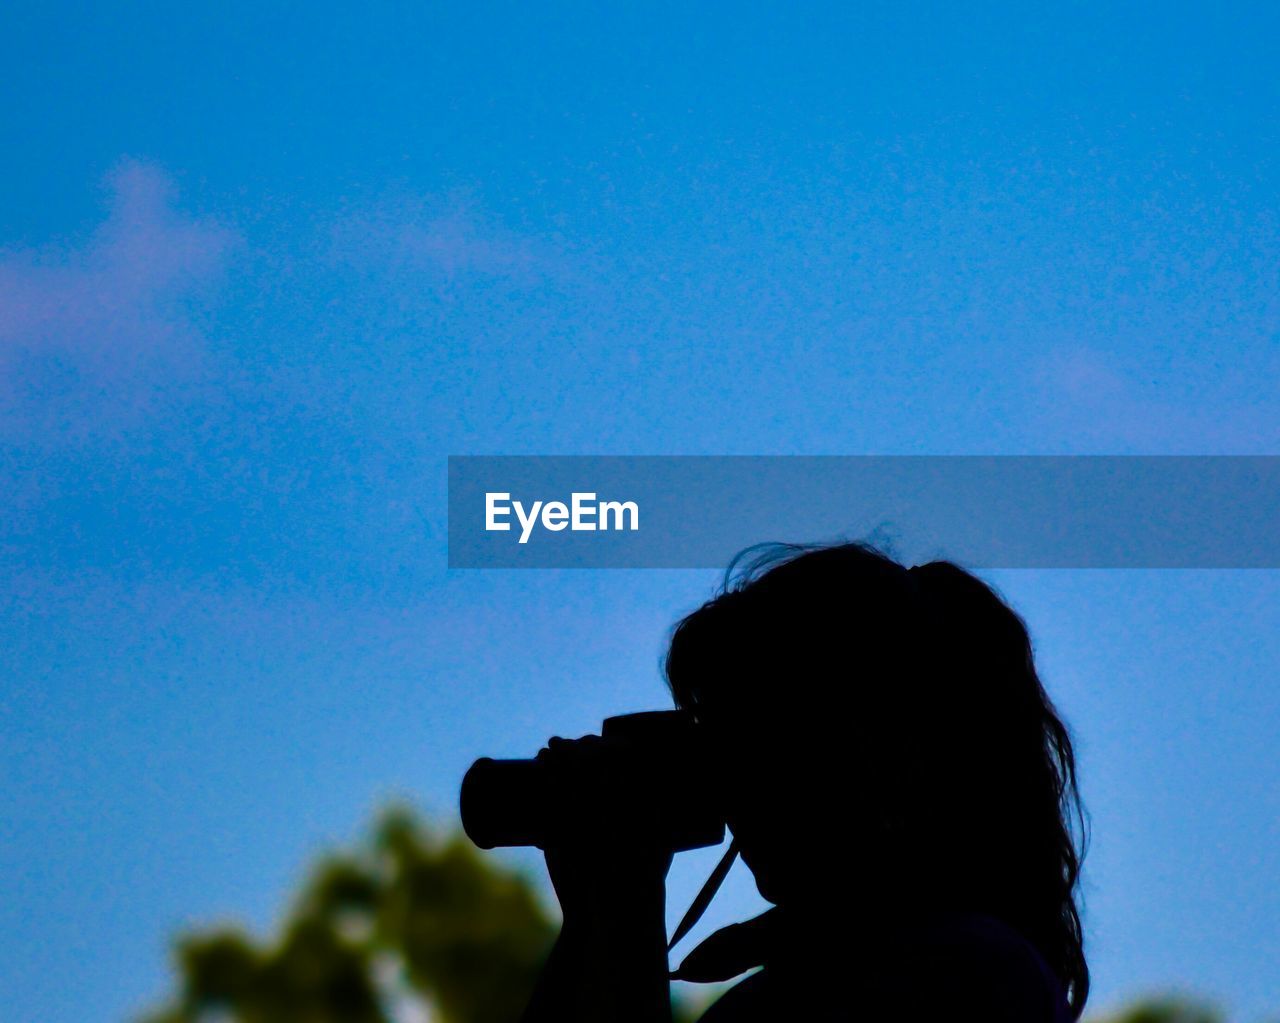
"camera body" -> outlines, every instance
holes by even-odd
[[[604,721],[597,753],[588,769],[569,770],[544,760],[477,760],[463,777],[459,809],[465,833],[480,848],[531,846],[545,849],[572,835],[587,833],[612,821],[625,820],[629,833],[641,833],[672,853],[722,843],[726,824],[717,799],[705,742],[690,712],[677,710],[644,712],[611,717]]]

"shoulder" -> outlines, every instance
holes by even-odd
[[[881,1017],[875,1014],[868,1015],[865,1008],[851,991],[833,990],[830,978],[816,976],[802,977],[774,968],[767,968],[753,974],[727,990],[699,1019],[699,1023],[777,1023],[781,1020],[794,1020],[799,1023],[849,1023],[865,1020],[880,1021]]]
[[[1061,985],[1035,946],[1016,929],[993,917],[978,915],[959,915],[936,921],[921,931],[915,945],[918,955],[914,971],[921,982],[923,999],[935,999],[945,992],[952,1019],[983,1019],[992,1023],[1057,1023],[1064,1018],[1065,998]]]
[[[854,955],[838,970],[797,971],[768,967],[729,989],[701,1018],[701,1023],[752,1023],[782,1019],[855,1022],[891,1019],[912,1023],[963,1023],[1059,1023],[1068,1018],[1062,988],[1034,946],[1016,930],[993,917],[958,916],[938,920],[913,931],[900,942],[890,942],[869,957]]]

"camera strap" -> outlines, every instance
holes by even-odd
[[[698,922],[724,881],[738,854],[738,844],[735,838],[676,927],[668,944],[669,953],[692,928]]]

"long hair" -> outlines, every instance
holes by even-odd
[[[774,759],[782,784],[823,784],[830,812],[854,818],[875,865],[889,886],[939,905],[997,915],[1031,941],[1065,985],[1074,1017],[1082,1014],[1090,986],[1076,895],[1086,836],[1070,733],[1040,682],[1026,625],[992,587],[950,561],[936,561],[909,569],[866,543],[821,546],[769,545],[750,549],[735,559],[717,596],[676,624],[664,666],[676,703],[700,715],[731,707],[736,720],[754,719],[785,754]]]

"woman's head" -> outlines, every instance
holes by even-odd
[[[728,574],[722,593],[676,625],[667,658],[666,673],[677,703],[695,712],[718,750],[730,826],[765,898],[781,904],[856,903],[866,911],[903,912],[934,908],[968,909],[1000,916],[1027,934],[1070,986],[1073,1009],[1082,1009],[1089,985],[1074,897],[1080,858],[1074,839],[1081,820],[1070,739],[1036,672],[1024,622],[988,585],[948,561],[908,569],[865,544],[823,547],[769,546]]]

